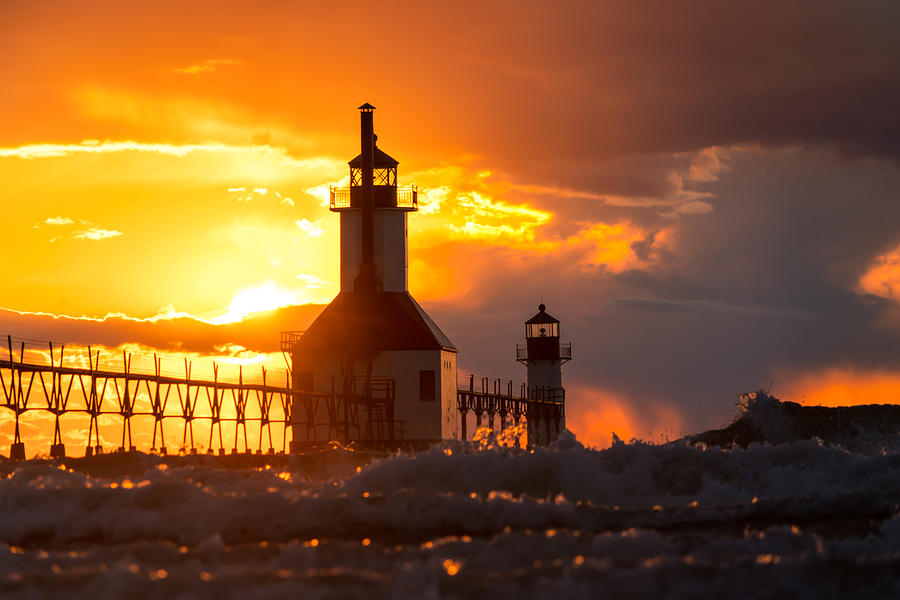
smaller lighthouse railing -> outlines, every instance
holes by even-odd
[[[572,343],[560,343],[559,360],[564,362],[567,361],[572,360]],[[529,358],[527,345],[516,344],[516,361],[527,361]]]

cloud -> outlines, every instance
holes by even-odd
[[[280,204],[290,207],[294,207],[295,203],[292,198],[282,196],[282,194],[275,190],[274,194],[279,200]]]
[[[234,194],[237,202],[248,203],[252,201],[257,196],[266,197],[270,192],[269,188],[263,187],[256,187],[248,190],[247,187],[242,186],[238,187],[230,187],[226,190],[230,193]],[[295,203],[292,198],[283,196],[280,192],[273,190],[273,194],[278,200],[281,205],[289,207],[294,207]]]
[[[266,119],[263,134],[256,110],[257,103],[242,104],[237,97],[186,96],[180,84],[168,89],[155,87],[152,94],[141,88],[88,84],[72,88],[66,99],[65,120],[57,121],[52,131],[56,137],[63,131],[69,139],[76,139],[85,131],[92,132],[92,136],[113,139],[165,140],[175,145],[193,143],[198,140],[213,141],[237,147],[281,149],[277,157],[282,166],[306,170],[332,171],[337,163],[346,168],[346,161],[328,161],[326,157],[329,153],[310,130],[293,128],[289,122]]]
[[[253,152],[260,153],[272,152],[272,148],[255,146],[251,147],[235,146],[220,143],[192,144],[141,143],[133,141],[107,141],[99,143],[92,140],[76,144],[32,144],[15,147],[0,148],[0,158],[16,158],[27,159],[48,158],[70,156],[78,154],[96,154],[126,152],[141,152],[183,157],[191,153],[200,152],[233,153]]]
[[[418,192],[418,210],[419,214],[426,215],[436,214],[441,212],[442,206],[446,204],[447,200],[450,195],[451,191],[447,185],[435,188],[421,188]]]
[[[325,286],[330,284],[330,282],[323,281],[323,280],[316,276],[307,274],[298,274],[295,278],[303,282],[306,287],[312,289],[320,289]]]
[[[318,223],[310,222],[306,217],[295,221],[295,225],[310,237],[319,237],[322,235],[323,231],[322,227]]]
[[[900,244],[891,250],[876,257],[871,264],[860,277],[859,286],[862,291],[900,304]]]
[[[460,225],[451,222],[448,226],[453,233],[461,236],[477,238],[500,238],[509,243],[520,244],[534,240],[535,229],[551,219],[552,213],[542,211],[523,205],[515,205],[493,199],[476,191],[457,194],[452,206],[453,215],[464,222]]]
[[[304,192],[316,199],[321,207],[328,207],[330,203],[330,189],[335,188],[348,187],[350,183],[348,174],[342,178],[338,180],[306,188]]]
[[[604,196],[595,192],[580,190],[576,190],[568,188],[533,184],[510,183],[509,188],[514,191],[524,192],[531,194],[549,196],[556,198],[581,198],[599,200],[603,200]]]
[[[92,227],[90,229],[73,233],[72,236],[74,239],[93,240],[95,241],[107,239],[123,235],[121,231],[105,229],[97,227]]]
[[[216,72],[218,66],[233,65],[240,64],[240,61],[233,59],[209,59],[200,63],[191,65],[186,67],[173,68],[172,71],[179,74],[194,75],[206,73],[211,73]]]
[[[634,246],[643,242],[647,239],[647,233],[629,223],[618,223],[614,224],[596,223],[578,232],[575,236],[566,240],[563,244],[577,249],[580,254],[578,259],[579,264],[592,267],[601,266],[614,272],[620,272],[628,268],[634,268],[645,263],[635,251]],[[658,240],[650,244],[659,244]]]
[[[568,264],[607,268],[617,272],[640,265],[646,265],[651,256],[663,249],[664,236],[659,229],[649,230],[624,218],[611,222],[597,215],[580,214],[578,219],[559,219],[555,213],[559,199],[551,196],[560,188],[537,186],[510,181],[507,175],[482,170],[473,172],[461,167],[435,169],[425,174],[425,180],[444,179],[449,185],[420,188],[420,216],[412,229],[411,247],[415,250],[450,240],[459,240],[516,249],[519,254],[534,260],[539,256],[565,257]],[[560,193],[567,198],[583,198],[590,195],[562,188]],[[540,203],[553,206],[553,211],[535,207]],[[589,199],[596,201],[602,198],[598,195]],[[508,201],[508,197],[516,197],[516,202]]]
[[[467,216],[472,216],[490,219],[509,219],[522,218],[539,225],[550,219],[551,215],[545,212],[521,205],[512,205],[502,201],[497,201],[473,191],[466,194],[461,194],[457,196],[454,210]]]
[[[55,236],[50,239],[51,243],[66,239],[87,240],[97,241],[117,237],[123,235],[121,231],[103,228],[92,224],[82,219],[77,220],[83,225],[90,225],[88,229],[71,232],[64,235],[59,235]],[[56,227],[64,227],[73,225],[77,222],[67,217],[58,216],[47,218],[43,223]],[[35,225],[36,229],[40,225]]]
[[[32,313],[0,308],[0,332],[34,340],[48,340],[58,344],[77,345],[96,345],[113,348],[128,344],[134,344],[164,352],[180,351],[184,352],[217,354],[216,348],[238,345],[253,353],[267,353],[280,352],[278,335],[280,331],[305,329],[322,309],[323,305],[298,305],[276,308],[256,314],[246,313],[235,319],[204,319],[175,311],[170,305],[153,317],[144,319],[113,314],[102,317],[73,317],[48,313]],[[231,308],[237,309],[241,299],[237,297]],[[238,312],[232,312],[230,316],[238,317]],[[262,286],[259,290],[266,291],[268,287]]]
[[[718,181],[721,174],[730,170],[730,166],[725,162],[731,153],[730,149],[713,146],[700,150],[699,152],[690,154],[690,162],[686,176],[686,179],[696,182],[711,182]]]

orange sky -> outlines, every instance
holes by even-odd
[[[171,353],[181,348],[214,354],[227,343],[273,353],[279,328],[302,328],[311,315],[283,311],[271,322],[233,326],[253,312],[329,300],[338,290],[338,220],[325,206],[328,186],[342,181],[357,147],[357,105],[372,101],[380,146],[400,161],[400,183],[420,186],[420,212],[410,217],[410,288],[460,347],[461,369],[507,378],[525,376],[507,356],[542,293],[575,345],[576,359],[567,369],[576,397],[569,426],[589,442],[607,444],[612,421],[628,434],[647,436],[720,425],[733,414],[733,396],[776,380],[774,392],[812,400],[833,387],[835,370],[847,373],[848,399],[892,400],[896,386],[871,384],[900,373],[892,345],[897,341],[900,227],[890,225],[899,189],[890,100],[900,94],[883,75],[898,64],[894,32],[880,13],[834,6],[810,19],[807,3],[737,11],[714,4],[694,12],[656,6],[652,12],[605,2],[563,7],[542,3],[464,3],[447,11],[410,2],[317,4],[309,3],[64,2],[8,0],[0,5],[0,194],[4,211],[4,259],[0,288],[1,322],[17,336],[100,344],[137,343]],[[56,321],[22,313],[99,317],[112,315],[157,321]]]

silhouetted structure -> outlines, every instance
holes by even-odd
[[[191,363],[185,359],[183,377],[162,375],[160,358],[154,358],[154,373],[132,372],[130,355],[123,353],[121,369],[100,369],[99,352],[94,354],[88,348],[88,366],[64,363],[65,347],[49,344],[49,364],[26,356],[25,342],[16,350],[10,336],[3,350],[7,357],[0,356],[1,405],[13,412],[15,420],[11,459],[24,461],[26,449],[20,430],[21,416],[35,412],[51,413],[54,417],[54,438],[49,450],[52,458],[66,457],[61,418],[79,414],[88,416],[87,457],[103,451],[100,429],[100,417],[116,417],[120,420],[121,436],[119,440],[106,440],[107,447],[129,452],[137,449],[132,436],[133,421],[153,420],[151,451],[167,454],[163,425],[174,420],[182,426],[182,451],[196,453],[195,423],[208,424],[207,452],[212,453],[217,444],[219,454],[225,454],[223,425],[234,427],[232,453],[251,453],[250,437],[256,435],[256,453],[262,453],[265,439],[267,453],[276,453],[272,428],[276,428],[274,439],[281,440],[280,451],[284,451],[291,421],[291,388],[267,383],[267,370],[262,367],[260,382],[245,383],[242,367],[237,381],[221,381],[215,364],[212,381],[192,378]],[[318,401],[336,403],[344,399],[325,394]]]
[[[315,404],[313,395],[337,391],[366,410],[358,421],[338,410],[334,416],[339,439],[394,443],[402,439],[411,442],[453,438],[457,436],[456,383],[456,347],[408,293],[407,285],[407,215],[417,209],[417,189],[397,187],[397,161],[376,147],[373,123],[373,105],[361,105],[361,154],[350,161],[350,188],[331,190],[331,210],[341,215],[341,291],[302,335],[289,335],[282,349],[291,354],[293,385],[295,391],[293,447],[299,450],[305,443],[319,440],[320,432],[296,420],[301,414],[316,422],[318,413],[329,408]]]
[[[532,401],[528,406],[527,418],[528,428],[528,440],[530,445],[545,445],[557,439],[561,431],[565,431],[565,390],[562,385],[562,364],[572,359],[571,344],[560,344],[560,321],[546,312],[546,306],[542,303],[538,306],[539,312],[525,322],[526,346],[517,345],[517,360],[527,366],[527,397]]]

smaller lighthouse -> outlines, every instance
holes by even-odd
[[[527,413],[528,445],[546,445],[557,439],[560,433],[565,430],[565,390],[562,385],[562,364],[572,359],[571,343],[560,344],[560,321],[546,312],[546,307],[543,303],[538,306],[538,313],[525,322],[526,346],[517,345],[517,360],[527,366],[527,383],[528,397],[531,402]]]

